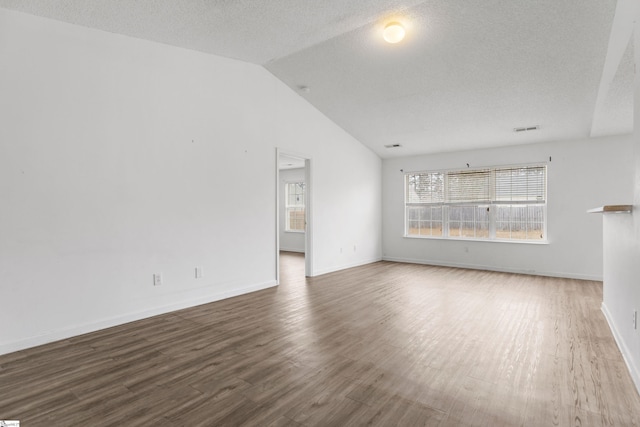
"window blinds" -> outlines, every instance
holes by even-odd
[[[491,175],[489,170],[473,170],[469,171],[452,171],[447,173],[448,186],[447,187],[447,202],[452,203],[469,203],[490,202],[490,179]]]
[[[546,166],[535,166],[533,167],[528,167],[506,168],[496,169],[495,176],[495,200],[498,202],[544,202],[546,193]]]
[[[406,203],[411,204],[461,204],[470,203],[474,204],[483,203],[546,203],[546,166],[527,166],[455,171],[410,173],[406,174]]]

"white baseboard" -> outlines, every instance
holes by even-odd
[[[419,259],[401,258],[384,256],[382,260],[387,261],[405,263],[439,266],[480,270],[501,272],[519,274],[534,275],[552,277],[566,278],[582,280],[601,281],[603,280],[602,276],[594,276],[581,274],[562,272],[553,272],[530,270],[506,268],[474,264],[456,263]]]
[[[621,353],[638,392],[640,394],[640,367],[635,364],[633,354],[627,346],[618,331],[607,307],[603,301],[601,306],[601,310],[603,313]]]
[[[47,333],[22,339],[18,341],[0,344],[0,355],[6,354],[45,344],[104,329],[147,318],[158,315],[164,314],[183,309],[213,302],[249,293],[273,287],[277,285],[276,280],[266,282],[252,285],[219,293],[205,297],[197,298],[138,312],[117,316],[59,330],[47,332]]]
[[[304,249],[292,248],[280,247],[279,249],[280,251],[291,252],[301,253],[305,253],[305,251]]]
[[[317,276],[330,273],[337,271],[369,264],[381,261],[381,257],[377,257],[377,258],[346,264],[331,267],[320,269],[315,269],[313,272],[313,277]]]

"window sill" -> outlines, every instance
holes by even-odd
[[[303,234],[306,232],[302,230],[285,230],[285,233]]]
[[[456,241],[475,242],[498,243],[512,243],[516,244],[539,245],[548,245],[550,241],[546,240],[524,240],[502,239],[481,239],[475,238],[453,237],[425,236],[417,236],[405,235],[402,237],[409,239],[441,240],[442,241]]]

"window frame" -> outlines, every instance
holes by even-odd
[[[284,181],[284,196],[285,200],[284,207],[284,216],[285,218],[284,231],[288,233],[306,233],[306,185],[305,181],[301,180],[292,180],[290,181]],[[289,185],[294,184],[302,185],[302,189],[303,203],[300,205],[297,204],[293,205],[289,205]],[[289,211],[290,213],[290,209],[299,209],[302,208],[303,216],[303,229],[293,229],[289,226],[291,225]]]
[[[404,203],[404,218],[403,237],[414,239],[453,240],[511,243],[540,244],[548,244],[549,240],[547,232],[548,222],[548,163],[528,163],[482,167],[471,169],[450,169],[403,171]],[[538,202],[531,200],[499,200],[496,191],[499,185],[496,180],[496,171],[522,168],[544,168],[543,186],[544,192],[544,202]],[[542,207],[542,239],[512,238],[498,237],[497,227],[498,223],[496,219],[498,208],[508,206],[512,209],[519,206],[528,209],[533,206]],[[491,175],[489,186],[489,200],[465,201],[448,201],[449,181],[450,174],[463,173],[467,172],[472,173],[488,170]],[[451,221],[449,210],[455,207],[480,209],[484,207],[488,209],[488,237],[478,236],[474,212],[474,236],[451,235],[450,225],[457,221]],[[409,202],[409,176],[418,174],[442,174],[443,178],[441,201],[423,202]],[[431,207],[431,218],[433,218],[433,208],[441,207],[442,211],[440,215],[441,227],[441,234],[409,234],[409,221],[416,221],[416,217],[409,218],[410,208]],[[526,215],[524,221],[529,221]],[[462,219],[456,222],[463,223]],[[508,224],[514,224],[511,220]],[[514,193],[510,193],[512,198]]]

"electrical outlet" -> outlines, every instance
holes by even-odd
[[[203,278],[203,271],[202,267],[196,267],[195,270],[195,277],[196,279]]]
[[[634,330],[637,329],[637,321],[638,313],[636,309],[633,314],[633,326]]]
[[[158,286],[162,285],[162,275],[161,273],[157,273],[153,275],[153,282],[154,286]]]

